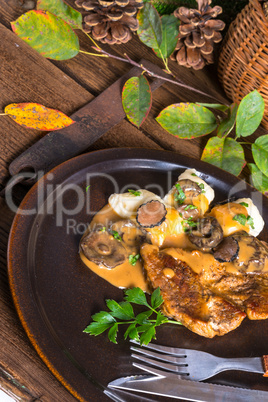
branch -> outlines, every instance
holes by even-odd
[[[150,76],[161,79],[163,80],[179,86],[193,91],[202,95],[204,95],[218,101],[219,103],[219,100],[214,96],[197,89],[186,84],[185,84],[176,78],[176,80],[173,80],[167,77],[165,77],[161,75],[156,74],[152,71],[148,69],[141,64],[138,63],[133,60],[126,54],[124,54],[124,58],[117,56],[111,54],[100,48],[92,47],[95,50],[105,56],[108,57],[124,62],[126,62],[134,66],[138,67],[148,74]]]

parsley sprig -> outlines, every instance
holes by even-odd
[[[147,302],[147,298],[141,288],[136,287],[136,288],[125,290],[124,301],[118,303],[114,300],[109,299],[105,301],[109,311],[101,311],[95,314],[91,317],[93,321],[87,326],[83,332],[96,336],[108,330],[108,337],[111,342],[117,343],[117,337],[119,325],[129,325],[124,334],[124,339],[130,338],[140,343],[140,345],[149,343],[152,339],[156,339],[156,327],[162,324],[167,323],[177,324],[181,325],[181,323],[177,321],[169,320],[160,310],[156,310],[162,305],[163,300],[158,287],[152,294],[150,304]],[[147,307],[148,310],[135,315],[132,304],[141,305]],[[150,318],[153,314],[156,315],[154,319]]]

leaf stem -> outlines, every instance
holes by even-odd
[[[89,55],[100,57],[110,57],[108,55],[100,54],[92,53],[80,50],[78,51],[81,53],[83,53]]]
[[[144,71],[150,76],[161,79],[163,80],[179,86],[193,91],[202,95],[218,100],[215,96],[209,94],[195,88],[189,85],[183,83],[176,78],[176,80],[171,79],[155,73],[147,68],[141,64],[136,62],[129,57],[125,52],[124,56],[126,57],[121,57],[111,54],[100,48],[92,47],[95,50],[105,56],[108,57],[124,62],[126,62],[136,67],[140,68]],[[92,53],[91,53],[91,55],[97,55]],[[85,53],[87,52],[82,52]]]

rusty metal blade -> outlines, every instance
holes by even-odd
[[[124,75],[104,91],[92,101],[80,109],[71,116],[76,123],[60,130],[49,133],[15,159],[9,166],[9,173],[13,176],[24,170],[28,170],[36,172],[42,171],[46,173],[54,167],[63,162],[83,152],[100,137],[117,124],[126,116],[122,106],[121,95],[123,86],[127,79],[140,74],[142,70],[138,67],[133,67],[129,72]],[[156,74],[163,75],[163,71],[158,67],[144,59],[139,62]],[[152,91],[160,87],[164,80],[157,78],[153,78],[151,85]]]

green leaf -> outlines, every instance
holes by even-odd
[[[264,135],[262,136],[257,138],[255,142],[255,143],[252,144],[252,152],[254,160],[258,168],[267,176],[268,176],[268,135]]]
[[[150,308],[150,306],[147,301],[144,293],[141,288],[135,287],[137,288],[127,289],[125,292],[125,300],[131,303],[131,302],[136,304],[143,305],[149,308]]]
[[[165,316],[159,311],[157,314],[157,316],[155,326],[160,326],[160,325],[165,323],[168,322],[168,318]]]
[[[69,24],[72,28],[77,29],[82,29],[82,14],[71,7],[61,0],[38,0],[37,3],[37,7],[36,5],[37,10],[44,10],[48,11],[57,16],[61,18]]]
[[[129,263],[133,266],[135,266],[140,257],[140,254],[135,254],[137,255],[130,254],[128,258]]]
[[[219,104],[215,104],[203,103],[197,102],[198,105],[208,108],[219,110],[224,112],[228,110],[229,108],[230,107],[225,105]]]
[[[115,323],[110,329],[108,333],[108,337],[110,341],[116,344],[117,344],[116,338],[117,338],[118,327],[118,323]]]
[[[255,164],[251,164],[251,162],[248,166],[250,170],[251,174],[251,178],[253,186],[259,191],[266,195],[267,197],[268,193],[268,176],[264,175],[258,168]]]
[[[139,11],[137,15],[137,19],[139,23],[139,27],[137,31],[139,38],[144,44],[153,49],[160,48],[162,40],[162,30],[161,21],[159,15],[157,11],[150,3],[146,3],[143,8]]]
[[[146,345],[153,339],[155,339],[155,332],[156,334],[155,328],[156,327],[152,326],[140,336],[140,343],[141,345],[145,344]]]
[[[160,47],[153,49],[157,55],[158,57],[163,58],[161,57],[168,58],[172,54],[175,49],[178,40],[179,26],[179,20],[173,15],[165,15],[161,17],[162,29],[162,41]]]
[[[97,313],[92,316],[92,320],[101,323],[111,323],[115,322],[115,320],[113,316],[109,313],[105,311],[102,311]]]
[[[163,299],[160,293],[160,288],[158,287],[159,288],[155,289],[151,296],[151,305],[153,309],[156,309],[162,305],[163,301]]]
[[[236,134],[239,138],[241,136],[245,137],[251,135],[257,129],[261,122],[263,116],[265,104],[263,98],[256,89],[245,96],[241,101],[238,108],[236,122]]]
[[[160,113],[156,119],[161,126],[170,133],[180,138],[189,139],[205,135],[212,132],[217,126],[217,122],[215,117],[213,113],[208,109],[202,106],[192,103],[180,103],[171,105],[166,108]]]
[[[136,320],[138,324],[143,325],[141,324],[146,324],[148,323],[147,319],[153,314],[153,311],[152,310],[148,310],[146,311],[141,313],[136,316]]]
[[[241,145],[231,138],[225,138],[213,137],[208,141],[201,158],[204,161],[210,163],[223,169],[235,175],[239,175],[245,165],[244,151]]]
[[[95,335],[95,336],[99,335],[105,331],[109,328],[110,328],[112,324],[110,323],[106,323],[92,322],[87,326],[83,332],[88,333],[91,335]]]
[[[133,340],[139,341],[139,337],[136,327],[136,323],[134,323],[130,325],[129,326],[125,332],[124,335],[124,339],[126,340],[129,335],[130,340],[131,339],[135,339]]]
[[[79,42],[77,36],[69,25],[62,19],[47,11],[37,10],[32,10],[22,15],[15,21],[11,23],[12,30],[22,39],[34,49],[42,55],[43,57],[58,60],[64,60],[69,59],[77,55],[79,51]]]
[[[144,332],[151,328],[151,327],[155,325],[150,322],[149,323],[145,323],[137,327],[137,332],[140,333]]]
[[[224,119],[222,120],[217,129],[217,136],[221,138],[228,135],[231,131],[233,128],[235,124],[238,106],[237,104],[233,103],[230,107],[228,111],[228,116]]]
[[[111,313],[110,314],[114,317],[123,320],[129,320],[134,318],[134,314],[133,309],[130,303],[126,302],[122,302],[118,303],[114,300],[113,300],[107,299],[109,300],[106,300],[107,307],[111,310]]]
[[[152,102],[152,95],[149,83],[145,76],[143,75],[137,77],[133,77],[128,80],[125,84],[123,88],[122,97],[122,102],[124,110],[129,121],[133,124],[138,127],[144,122],[151,108]]]

